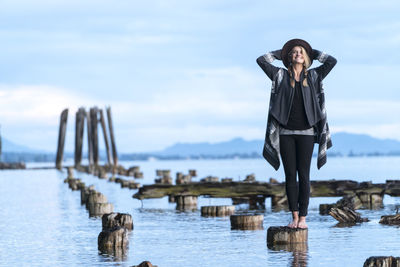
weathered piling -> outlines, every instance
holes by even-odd
[[[233,215],[235,211],[235,206],[233,205],[221,205],[219,206],[202,206],[201,209],[201,216],[219,216],[217,217],[228,216]]]
[[[138,179],[143,178],[143,172],[135,172],[133,176],[134,176],[134,178]]]
[[[104,116],[103,111],[102,109],[99,110],[100,114],[100,121],[102,129],[105,145],[107,157],[107,161],[109,165],[112,165],[112,158],[110,149],[109,144],[108,136],[106,128],[105,120]]]
[[[244,182],[255,182],[256,181],[255,174],[249,174],[249,176],[248,174],[244,180]]]
[[[144,261],[142,262],[138,265],[134,265],[131,267],[157,267],[156,265],[150,264],[152,263],[148,261]]]
[[[249,209],[265,209],[265,197],[263,196],[251,196],[249,199]]]
[[[68,167],[67,170],[68,175],[67,178],[74,178],[74,172],[73,167]]]
[[[197,171],[194,169],[189,169],[189,175],[192,177],[197,177]]]
[[[275,195],[271,196],[271,205],[273,208],[287,206],[288,204],[287,196],[285,195]]]
[[[162,177],[163,176],[171,176],[171,170],[166,169],[162,170],[163,169],[157,169],[156,172],[156,176]]]
[[[93,149],[92,134],[91,117],[90,112],[86,112],[87,129],[88,145],[88,159],[89,163],[88,170],[90,174],[92,172],[93,164]]]
[[[362,218],[360,214],[361,213],[356,212],[353,210],[347,207],[344,207],[340,208],[334,208],[330,209],[329,214],[336,219],[340,223],[354,223],[365,222],[370,221],[366,218]]]
[[[81,106],[76,113],[75,122],[75,145],[74,160],[75,166],[79,166],[81,163],[82,157],[83,137],[84,131],[85,113],[85,109]]]
[[[392,225],[400,225],[400,214],[397,214],[393,215],[389,215],[381,216],[379,223],[383,224]]]
[[[231,228],[233,230],[254,230],[263,229],[263,222],[264,216],[260,214],[250,215],[252,214],[246,214],[242,215],[232,215],[230,216]]]
[[[61,114],[60,118],[60,122],[58,140],[57,150],[56,159],[56,168],[61,170],[62,166],[63,154],[64,150],[65,138],[67,124],[68,114],[68,109],[64,109]]]
[[[171,171],[169,170],[161,170],[157,169],[156,172],[156,176],[159,176],[159,178],[156,178],[155,181],[156,184],[161,184],[172,185]]]
[[[363,266],[366,267],[400,267],[400,257],[386,256],[378,256],[380,257],[372,256],[374,257],[370,257],[365,261]]]
[[[102,217],[102,229],[111,229],[117,227],[123,227],[127,229],[128,230],[133,230],[133,222],[132,217],[130,214],[124,213],[116,213],[112,213],[104,214]]]
[[[320,216],[321,215],[328,215],[330,210],[333,208],[341,208],[346,207],[352,210],[355,210],[360,208],[364,205],[363,204],[360,199],[356,194],[352,194],[354,195],[345,196],[333,204],[320,204],[319,209]]]
[[[105,229],[101,232],[98,237],[98,250],[104,253],[111,255],[125,255],[127,251],[129,243],[128,236],[128,230],[123,227],[116,227],[111,229]]]
[[[129,186],[128,184],[129,189],[135,189],[140,188],[141,184],[140,186],[140,183],[137,183],[133,181],[129,181]]]
[[[92,107],[94,108],[90,108],[91,126],[92,130],[92,134],[91,139],[92,137],[93,151],[93,157],[94,165],[97,166],[98,166],[99,158],[98,139],[98,108],[96,107]]]
[[[197,201],[198,197],[197,196],[189,195],[175,195],[176,208],[179,209],[196,209],[197,207]]]
[[[217,183],[219,182],[219,178],[215,176],[209,176],[202,178],[200,181],[200,182],[205,183]]]
[[[98,237],[98,248],[101,252],[106,253],[112,255],[125,255],[127,251],[129,243],[128,235],[129,231],[133,230],[133,222],[131,214],[117,213],[109,213],[102,216],[102,231]]]
[[[269,227],[267,231],[267,242],[268,246],[281,245],[291,244],[302,243],[307,243],[308,237],[308,229],[294,228],[290,228],[286,226],[275,226],[277,227],[272,226],[274,227]]]
[[[101,216],[106,213],[112,213],[113,211],[113,204],[107,202],[107,197],[99,192],[90,192],[88,197],[87,199],[86,206],[89,212],[89,216],[92,217],[97,216]]]
[[[95,192],[95,190],[94,185],[92,185],[88,187],[84,187],[80,189],[81,195],[81,205],[86,205],[86,204],[88,200],[89,195],[94,192]]]
[[[80,190],[80,189],[85,187],[85,184],[80,180],[82,179],[68,178],[64,180],[66,181],[64,182],[67,182],[69,186],[70,189],[74,191],[79,190]]]
[[[109,130],[110,134],[111,144],[113,159],[114,166],[117,166],[118,164],[118,158],[117,153],[115,140],[113,126],[111,114],[111,107],[110,107],[106,108],[106,109],[108,121]]]
[[[178,184],[186,184],[191,183],[191,179],[192,179],[191,175],[185,175],[182,173],[181,172],[177,172],[176,175],[176,179],[175,183]]]

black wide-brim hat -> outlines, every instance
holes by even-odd
[[[312,55],[313,55],[312,50],[313,52],[311,45],[307,42],[305,40],[299,39],[291,39],[285,43],[281,51],[281,58],[283,62],[283,63],[287,69],[290,65],[289,56],[289,54],[293,48],[293,47],[298,46],[302,46],[306,51],[310,59],[310,65],[311,65],[313,60]]]

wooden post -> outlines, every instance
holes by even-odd
[[[176,204],[176,209],[181,210],[186,210],[197,209],[197,203],[198,197],[193,195],[175,195],[175,199],[177,206]]]
[[[110,134],[111,143],[113,159],[114,166],[117,166],[118,164],[118,159],[116,147],[114,135],[113,126],[111,115],[111,108],[109,107],[107,108],[106,109],[107,113],[108,123]]]
[[[341,223],[354,223],[365,222],[370,221],[366,218],[362,218],[360,214],[361,213],[356,212],[352,209],[347,207],[342,207],[340,208],[331,208],[329,212],[329,214]]]
[[[79,166],[81,164],[82,156],[83,135],[84,131],[85,111],[83,107],[81,107],[76,113],[75,135],[75,154],[74,152],[75,167]]]
[[[394,214],[396,215],[391,215],[381,216],[379,223],[383,224],[392,225],[400,225],[400,214]]]
[[[91,119],[90,112],[86,112],[87,126],[88,147],[88,154],[89,168],[89,172],[93,171],[92,170],[93,162],[93,150],[92,137],[91,139],[92,134],[91,123]]]
[[[227,216],[234,214],[235,210],[235,206],[233,205],[223,205],[221,206],[202,206],[201,209],[201,216],[216,216],[220,217]]]
[[[100,109],[100,120],[102,128],[103,134],[104,139],[105,143],[106,150],[108,163],[110,165],[112,165],[112,161],[110,148],[109,145],[108,136],[106,128],[105,120],[104,118],[103,111],[104,110]]]
[[[279,226],[277,227],[269,227],[267,233],[267,242],[268,246],[279,245],[298,243],[306,243],[308,238],[308,229],[292,228],[291,228],[284,226]]]
[[[386,256],[380,256],[376,257],[370,257],[365,261],[363,266],[368,267],[375,267],[396,266],[400,266],[400,257]]]
[[[264,216],[261,214],[254,214],[256,215],[248,214],[245,214],[241,215],[231,215],[230,217],[231,225],[231,229],[244,230],[252,230],[263,229],[263,222]]]
[[[60,123],[58,139],[57,153],[56,160],[56,167],[57,169],[61,169],[62,168],[62,164],[64,148],[65,138],[67,123],[68,113],[68,109],[64,109],[61,114],[60,119]]]
[[[111,229],[117,227],[123,227],[127,229],[128,230],[133,230],[133,222],[132,217],[130,214],[124,213],[111,213],[107,214],[102,215],[102,228],[103,230],[107,229]]]
[[[97,168],[99,162],[99,158],[98,141],[98,120],[97,116],[98,112],[98,108],[96,107],[94,107],[90,109],[91,124],[92,132],[92,136],[93,154],[93,158],[94,164]]]

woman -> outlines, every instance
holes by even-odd
[[[266,160],[277,170],[280,164],[279,159],[279,153],[281,156],[285,173],[286,192],[289,206],[293,220],[287,226],[293,228],[307,228],[306,220],[310,191],[309,173],[314,144],[318,142],[319,146],[317,165],[319,170],[326,162],[326,150],[332,146],[327,120],[322,82],[327,75],[337,62],[335,58],[312,48],[306,41],[299,39],[292,39],[287,42],[281,50],[272,51],[258,58],[257,63],[272,81],[271,93],[267,126],[263,155]],[[282,60],[286,68],[279,68],[271,64],[274,59]],[[308,69],[315,58],[323,64],[316,68]],[[296,173],[298,173],[299,184],[297,186]]]

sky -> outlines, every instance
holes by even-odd
[[[332,132],[364,133],[379,138],[400,139],[400,85],[397,79],[400,75],[400,1],[264,1],[210,0],[194,1],[172,0],[165,1],[101,0],[55,0],[49,1],[1,0],[0,5],[0,113],[1,135],[16,143],[51,152],[56,152],[60,112],[65,108],[69,109],[66,143],[66,150],[73,151],[75,113],[79,107],[100,107],[111,106],[118,152],[131,153],[161,150],[177,142],[218,142],[240,137],[249,140],[264,139],[271,83],[256,63],[256,58],[269,51],[280,49],[287,40],[294,38],[305,39],[315,48],[336,57],[338,63],[324,81],[328,119]],[[280,61],[275,61],[276,66],[283,66]],[[319,66],[315,60],[311,67]]]

